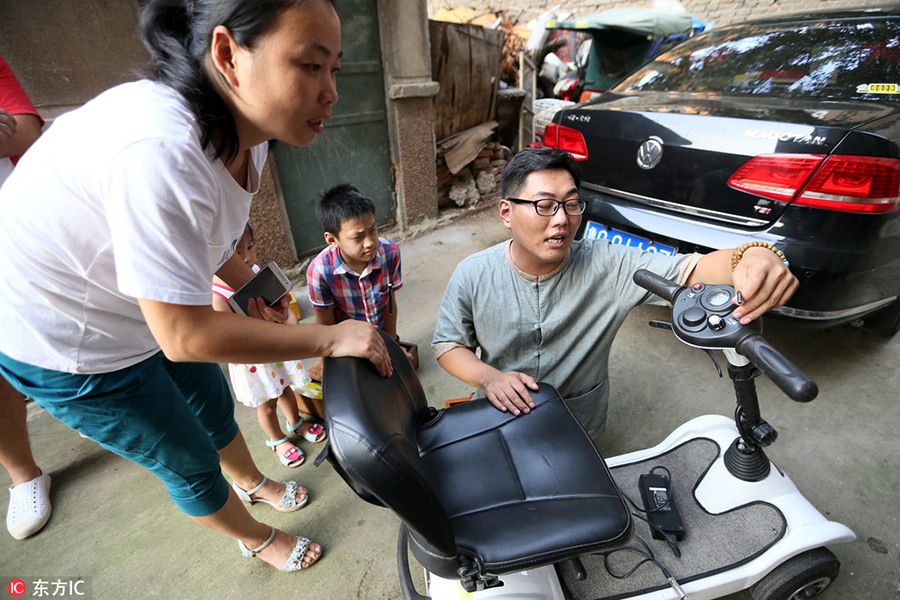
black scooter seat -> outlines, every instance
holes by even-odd
[[[484,398],[442,410],[429,409],[419,379],[397,344],[385,335],[394,368],[393,376],[382,379],[368,361],[350,358],[326,359],[323,393],[329,437],[329,460],[361,498],[391,508],[410,530],[412,552],[424,567],[442,578],[457,578],[460,568],[499,575],[621,545],[631,534],[632,518],[598,450],[552,386],[543,383],[532,395],[537,405],[530,413],[516,417],[496,409]]]

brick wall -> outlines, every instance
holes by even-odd
[[[713,21],[719,26],[772,14],[799,12],[813,10],[857,7],[864,8],[893,5],[893,0],[680,0],[682,4],[689,13],[706,22]],[[470,7],[480,11],[503,12],[516,24],[524,26],[528,21],[553,8],[562,8],[573,11],[576,16],[583,16],[615,8],[653,7],[653,0],[640,1],[614,0],[567,0],[563,2],[556,0],[428,0],[429,16],[442,8]]]

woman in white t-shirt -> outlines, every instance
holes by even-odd
[[[288,307],[251,303],[252,318],[212,310],[209,288],[213,273],[236,289],[253,273],[233,252],[248,217],[250,200],[258,188],[269,138],[308,147],[321,132],[337,98],[334,76],[340,61],[340,22],[330,0],[285,0],[262,3],[240,0],[148,1],[142,11],[142,34],[154,63],[151,79],[117,86],[57,120],[23,158],[0,192],[0,265],[0,372],[53,416],[107,448],[143,466],[162,479],[178,507],[201,525],[237,538],[242,552],[287,571],[307,567],[319,558],[321,546],[255,521],[240,502],[264,502],[281,511],[297,510],[307,502],[306,490],[294,482],[268,481],[256,467],[233,417],[234,406],[218,362],[258,363],[318,356],[358,356],[370,360],[384,376],[392,372],[386,349],[374,326],[353,320],[333,327],[282,325]],[[229,488],[222,471],[234,481]]]

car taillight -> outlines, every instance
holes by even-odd
[[[819,155],[781,154],[755,156],[740,168],[728,179],[728,185],[736,189],[760,196],[785,202],[790,202],[819,165],[825,156]]]
[[[824,163],[805,187],[795,202],[802,205],[839,211],[867,213],[886,213],[900,210],[900,160],[885,158],[835,155],[827,158]]]
[[[549,147],[567,151],[575,160],[582,161],[587,160],[588,156],[585,138],[580,132],[574,129],[554,123],[549,123],[545,129],[543,140],[544,145]]]
[[[731,187],[757,195],[787,203],[792,202],[800,205],[847,212],[870,213],[882,213],[900,210],[900,160],[865,156],[772,154],[757,156],[746,163],[730,177],[728,183]]]

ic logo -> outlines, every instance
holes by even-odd
[[[15,597],[19,597],[23,596],[26,592],[26,586],[25,582],[20,579],[14,579],[9,582],[8,587],[8,591],[11,596]]]
[[[643,169],[648,170],[652,169],[659,164],[663,153],[663,144],[661,139],[654,136],[643,142],[639,148],[636,159],[638,166]]]

